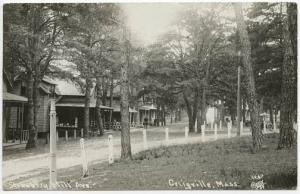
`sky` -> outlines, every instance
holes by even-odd
[[[137,39],[141,41],[146,45],[155,42],[156,38],[167,30],[169,26],[175,18],[178,13],[180,5],[176,3],[133,3],[129,4],[123,4],[124,11],[127,16],[127,23],[133,35],[137,36]]]
[[[133,36],[144,45],[148,45],[155,42],[159,36],[166,32],[170,29],[169,27],[176,18],[182,8],[183,3],[174,2],[172,3],[147,3],[127,3],[121,4],[124,11],[127,16],[127,24]],[[222,10],[220,14],[228,18],[228,17],[232,18],[234,15],[231,6],[227,6],[226,10]],[[249,6],[249,3],[243,3],[244,12]],[[195,6],[202,6],[200,2]]]

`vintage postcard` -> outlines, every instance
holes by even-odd
[[[297,190],[297,20],[298,10],[296,2],[201,2],[102,2],[74,3],[49,1],[44,3],[3,2],[2,54],[2,157],[2,191],[103,191],[168,190]]]

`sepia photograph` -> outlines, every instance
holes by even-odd
[[[126,191],[231,190],[297,190],[297,40],[298,36],[297,23],[298,10],[296,1],[240,2],[221,1],[217,2],[85,2],[18,3],[2,2],[1,51],[2,143],[2,191]]]

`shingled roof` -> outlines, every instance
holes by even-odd
[[[56,79],[52,81],[56,84],[57,91],[58,90],[61,96],[62,95],[69,95],[80,96],[84,96],[84,94],[79,85],[75,84],[74,82],[63,80]]]

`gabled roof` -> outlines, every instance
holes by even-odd
[[[57,90],[59,91],[60,95],[69,95],[80,96],[84,96],[84,94],[81,89],[79,85],[75,84],[74,82],[63,80],[55,79],[54,82],[56,85]]]
[[[54,79],[53,81],[56,85],[56,89],[59,91],[60,95],[67,96],[84,96],[85,94],[82,90],[80,86],[74,82],[60,79]],[[114,87],[114,97],[118,96],[120,93],[120,86],[118,85]],[[95,91],[96,93],[95,87],[95,83],[91,90],[91,96],[94,96]],[[110,96],[110,90],[106,91],[108,92],[107,95]]]
[[[13,85],[5,69],[3,67],[3,79],[7,81],[7,82],[11,89],[12,87],[13,89]]]
[[[56,85],[56,83],[50,78],[46,76],[43,76],[45,77],[41,80],[43,81],[53,85]]]

